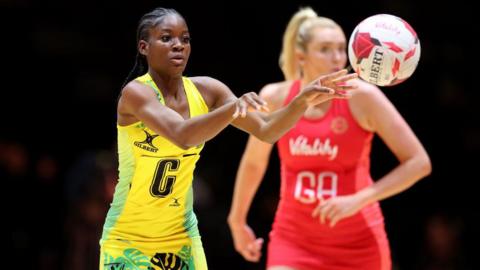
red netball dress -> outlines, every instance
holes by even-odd
[[[320,198],[327,199],[331,197],[352,194],[374,183],[370,175],[370,161],[369,157],[373,133],[361,128],[351,114],[347,100],[333,99],[327,112],[323,117],[315,119],[301,118],[295,126],[278,141],[278,146],[281,163],[281,190],[280,199],[272,229],[268,249],[267,266],[288,266],[303,270],[329,269],[333,270],[348,269],[382,270],[391,269],[391,263],[389,245],[384,226],[383,216],[378,203],[371,204],[352,216],[341,220],[332,228],[327,224],[321,224],[318,218],[312,218],[311,213],[318,204]],[[300,91],[300,81],[295,81],[285,102],[287,105]]]

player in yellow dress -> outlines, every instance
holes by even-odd
[[[228,87],[221,82],[209,77],[183,77],[183,73],[190,53],[189,32],[185,21],[181,15],[173,9],[158,8],[142,16],[137,31],[138,53],[136,63],[123,88],[118,102],[117,115],[119,170],[119,180],[116,187],[113,201],[107,215],[100,243],[101,248],[100,269],[110,270],[117,269],[208,269],[192,204],[193,200],[192,183],[195,166],[205,142],[212,138],[227,126],[231,124],[267,142],[274,142],[290,128],[303,114],[307,107],[334,98],[345,98],[350,96],[346,91],[354,88],[344,83],[357,76],[343,70],[319,78],[303,89],[288,106],[266,117],[257,111],[267,110],[267,104],[254,93],[248,93],[236,98]]]

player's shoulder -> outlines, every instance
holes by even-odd
[[[205,96],[205,95],[218,94],[228,92],[229,90],[228,86],[219,80],[216,79],[208,76],[196,76],[194,77],[188,77],[192,82],[201,94]]]
[[[208,91],[215,90],[221,88],[227,87],[224,83],[217,79],[207,76],[197,76],[193,77],[188,77],[197,88],[198,90],[203,91]]]
[[[358,99],[365,100],[376,99],[382,96],[383,96],[383,92],[377,86],[367,82],[360,79],[354,79],[356,80],[352,80],[352,84],[357,86],[357,88],[356,89],[352,91],[352,99]]]
[[[294,81],[282,81],[278,82],[270,83],[264,86],[260,91],[259,96],[261,97],[271,105],[269,106],[274,108],[272,109],[277,109],[284,105],[283,104],[288,95],[289,91],[290,88],[293,82]]]
[[[133,99],[131,98],[140,99],[147,99],[152,97],[156,98],[155,91],[152,87],[140,82],[136,80],[132,80],[123,87],[121,91],[121,98],[124,100]]]
[[[373,115],[379,111],[392,106],[393,105],[380,88],[375,85],[369,83],[359,79],[357,79],[352,82],[357,85],[357,89],[352,90],[352,97],[349,101],[353,112],[362,112],[362,114],[369,116]]]

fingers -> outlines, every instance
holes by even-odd
[[[355,85],[351,85],[344,83],[350,80],[357,78],[359,76],[355,73],[347,74],[348,70],[344,69],[343,70],[326,75],[319,78],[318,83],[320,85],[329,87],[335,89],[336,93],[332,96],[335,98],[348,98],[352,97],[348,94],[344,95],[344,93],[337,91],[347,91],[355,89],[359,86]]]
[[[320,213],[321,209],[321,204],[319,204],[312,212],[312,218],[316,218]]]
[[[246,102],[247,100],[248,105],[255,109],[259,111],[262,111],[269,112],[268,105],[266,101],[265,101],[255,93],[253,92],[251,92],[244,95],[245,97]]]
[[[245,102],[239,102],[240,117],[245,118],[247,113],[248,108],[248,104]]]
[[[348,91],[355,89],[359,87],[356,85],[338,85],[340,86],[336,86],[335,93],[333,94],[333,98],[347,99],[352,97],[352,94]]]
[[[247,94],[242,97],[246,102],[248,105],[256,110],[260,110],[261,109],[261,105],[254,99],[252,95]]]
[[[260,107],[255,109],[260,110],[267,112],[271,111],[269,110],[267,102],[265,101],[255,93],[252,92],[250,97],[259,105],[259,106]]]
[[[318,216],[321,210],[322,205],[325,203],[325,199],[324,201],[323,197],[319,197],[321,198],[318,198],[319,202],[317,206],[312,212],[312,217],[314,218]]]
[[[235,105],[235,111],[233,115],[232,116],[233,118],[237,118],[239,116],[243,118],[246,117],[247,109],[248,109],[248,105],[242,99],[238,99]]]
[[[320,84],[312,84],[307,87],[304,91],[308,97],[307,100],[309,103],[309,105],[315,105],[324,101],[328,100],[332,98],[347,99],[352,96],[348,91],[358,88],[358,85],[350,85],[343,82],[357,77],[357,74],[349,74],[336,79],[336,83],[330,82],[324,85]],[[310,94],[307,93],[310,92]]]
[[[312,102],[316,104],[329,98],[330,95],[334,95],[335,94],[335,90],[328,87],[315,85],[311,85],[306,88],[301,94],[304,95],[309,103]],[[317,101],[317,99],[319,99],[322,101]]]
[[[243,257],[248,261],[253,262],[258,262],[260,259],[261,255],[261,251],[264,240],[261,238],[259,238],[254,241],[246,245],[247,246],[240,251],[240,252]]]
[[[338,222],[339,221],[344,218],[344,215],[340,213],[335,214],[337,215],[332,216],[332,218],[330,220],[330,227],[334,227]]]
[[[264,242],[264,239],[262,238],[257,238],[255,242],[261,250],[261,248]]]
[[[323,86],[315,86],[317,85],[313,86],[316,92],[318,92],[326,94],[334,94],[335,92],[335,90],[331,88]]]
[[[335,207],[334,207],[327,213],[326,214],[326,218],[324,218],[330,220],[330,227],[333,227],[332,222],[333,219],[336,218],[337,218],[338,214],[340,210],[341,209],[339,209]]]
[[[312,215],[313,218],[319,217],[320,222],[321,224],[325,224],[327,219],[331,220],[331,219],[335,217],[335,216],[338,211],[334,204],[328,202],[331,202],[328,200],[326,201],[320,201],[320,202],[317,207],[313,210]],[[330,222],[330,226],[332,226],[331,224]]]
[[[240,106],[241,101],[240,100],[236,102],[235,107],[235,111],[233,115],[232,116],[234,119],[238,117],[240,115],[241,111],[241,104]]]
[[[341,84],[337,84],[335,87],[335,88],[337,91],[341,90],[346,91],[356,89],[358,88],[358,85],[354,84],[356,85],[343,84],[343,83]]]
[[[233,115],[231,116],[235,119],[238,117],[239,113],[238,103],[235,107],[235,111]]]
[[[256,262],[257,261],[260,259],[261,255],[261,251],[264,240],[262,238],[258,238],[252,243],[247,246],[247,249],[248,247],[252,260],[253,258]]]
[[[320,222],[321,224],[325,224],[326,218],[329,213],[333,208],[333,205],[329,204],[325,204],[325,206],[323,206],[320,212]]]
[[[335,79],[348,73],[347,69],[344,69],[325,75],[321,77],[320,76],[320,80],[325,81],[330,81]]]
[[[245,251],[241,253],[245,260],[252,262],[257,262],[259,261],[261,256],[261,252],[258,252],[249,250],[245,250]]]
[[[349,98],[351,97],[351,93],[348,92],[351,90],[353,90],[358,88],[358,85],[354,84],[355,85],[342,84],[338,85],[338,83],[335,89],[335,97],[340,98]]]
[[[256,93],[251,92],[241,96],[237,101],[235,113],[233,115],[234,118],[237,118],[239,116],[243,118],[246,117],[249,106],[250,107],[256,110],[261,111],[269,112],[268,106],[266,102],[257,95]]]
[[[352,94],[348,92],[339,90],[335,91],[335,94],[333,94],[333,97],[335,98],[344,99],[348,99],[352,97]]]
[[[348,81],[354,79],[358,77],[358,74],[354,73],[350,73],[352,74],[347,74],[343,76],[341,76],[331,80],[331,82],[337,84],[339,83]]]
[[[234,242],[235,250],[243,256],[245,260],[252,262],[258,262],[262,254],[261,252],[263,243],[264,242],[263,238],[256,238],[256,237],[252,229],[247,225],[243,225],[243,226],[232,229],[232,235]]]

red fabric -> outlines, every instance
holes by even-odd
[[[318,203],[318,199],[351,194],[373,183],[369,172],[370,166],[369,157],[373,133],[366,131],[359,126],[350,111],[348,100],[333,99],[324,117],[313,119],[301,118],[295,126],[278,141],[278,146],[281,163],[281,190],[280,199],[270,237],[267,266],[284,265],[304,269],[391,269],[390,250],[384,227],[383,216],[378,203],[372,204],[353,216],[342,220],[333,229],[311,217],[311,213]],[[300,81],[295,81],[285,102],[287,105],[300,91]]]

